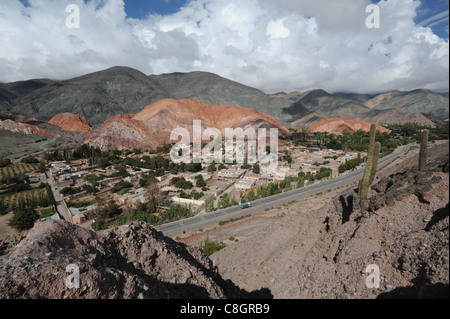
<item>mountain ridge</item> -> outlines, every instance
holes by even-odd
[[[129,113],[136,114],[145,107],[164,99],[194,99],[213,105],[236,105],[257,110],[270,115],[286,126],[315,111],[322,117],[340,117],[351,119],[375,109],[379,110],[397,108],[401,108],[412,113],[421,113],[435,121],[448,117],[448,93],[436,93],[422,88],[406,92],[393,91],[375,94],[337,93],[332,94],[322,89],[314,89],[304,92],[269,94],[255,88],[233,81],[212,73],[199,71],[184,73],[172,73],[156,75],[148,75],[128,67],[118,66],[70,79],[59,81],[39,79],[0,84],[0,109],[35,117],[47,121],[57,114],[69,112],[83,115],[93,125],[97,125],[116,115]],[[303,108],[299,108],[297,104],[301,104]]]

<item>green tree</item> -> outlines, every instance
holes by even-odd
[[[219,200],[218,205],[219,208],[227,208],[231,206],[232,206],[232,202],[230,197],[229,194],[225,194],[221,197],[223,198]]]
[[[206,181],[205,183],[204,179],[202,175],[198,175],[195,177],[196,181],[196,186],[201,188],[206,186]]]
[[[9,159],[0,159],[0,168],[6,167],[7,166],[11,164],[11,160]]]
[[[196,173],[202,170],[202,165],[199,163],[189,163],[188,165],[187,163],[186,170],[191,172]]]
[[[0,216],[3,215],[4,215],[8,212],[9,206],[5,201],[5,197],[0,197]]]
[[[297,188],[301,188],[305,186],[305,177],[304,175],[300,175],[297,180]]]
[[[39,164],[39,168],[38,168],[40,173],[45,173],[46,169],[45,162],[43,161],[42,160]]]
[[[10,226],[20,231],[28,230],[34,226],[35,221],[39,219],[39,214],[31,208],[16,208],[13,212],[13,216],[10,220],[8,224]]]
[[[208,200],[205,204],[205,211],[208,212],[214,211],[215,207],[214,206],[214,202],[211,198],[211,200]]]
[[[96,222],[92,223],[91,228],[96,231],[104,230],[108,228],[107,225],[104,220],[100,220],[98,221],[94,221]]]

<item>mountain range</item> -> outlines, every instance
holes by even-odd
[[[422,89],[405,92],[386,92],[376,95],[344,93],[331,93],[318,89],[302,92],[267,94],[257,89],[224,78],[212,73],[202,72],[176,73],[157,75],[146,75],[139,71],[126,67],[114,67],[105,70],[66,80],[58,81],[47,79],[38,79],[0,84],[0,110],[28,116],[47,122],[55,116],[62,113],[72,113],[84,116],[91,126],[100,125],[112,117],[122,114],[137,114],[148,106],[165,99],[193,99],[212,105],[233,105],[253,109],[271,116],[287,127],[306,127],[320,120],[336,117],[359,120],[373,121],[378,124],[401,123],[406,120],[428,125],[433,121],[442,121],[449,118],[449,102],[448,93],[437,93]]]

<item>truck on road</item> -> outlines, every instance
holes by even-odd
[[[251,203],[245,203],[241,205],[242,209],[245,209],[251,207]]]

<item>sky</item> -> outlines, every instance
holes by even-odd
[[[384,0],[380,1],[362,0],[222,0],[0,0],[0,83],[37,78],[66,79],[120,65],[134,68],[146,74],[158,74],[176,72],[207,71],[259,89],[267,93],[299,91],[321,88],[329,92],[374,93],[421,88],[442,92],[449,92],[449,5],[447,0]],[[366,9],[373,3],[378,11]]]

